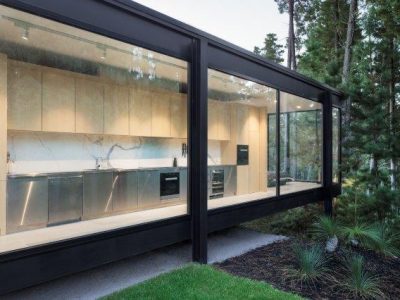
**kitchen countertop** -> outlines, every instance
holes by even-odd
[[[178,170],[187,169],[186,166],[176,167],[150,167],[127,169],[118,168],[100,169],[89,169],[78,171],[69,171],[49,172],[27,173],[18,173],[12,174],[14,173],[7,174],[7,178],[15,178],[38,177],[48,177],[66,175],[74,175],[90,173],[114,172],[120,172],[145,171],[160,171],[169,169],[170,170]],[[236,165],[223,164],[219,165],[209,165],[208,168],[221,167],[235,167]]]

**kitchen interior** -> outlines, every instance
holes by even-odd
[[[187,117],[188,99],[187,90],[188,62],[8,8],[0,5],[0,109],[3,113],[0,126],[0,153],[4,158],[0,163],[0,253],[50,242],[187,214],[189,201],[187,191],[188,121]],[[268,185],[268,114],[274,114],[277,102],[276,90],[253,82],[210,69],[209,75],[208,128],[208,149],[209,209],[275,196],[277,187]]]

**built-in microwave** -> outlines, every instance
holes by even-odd
[[[179,198],[180,196],[180,176],[179,172],[164,172],[160,173],[160,196],[161,200],[163,200],[175,198]]]

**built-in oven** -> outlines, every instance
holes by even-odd
[[[160,175],[160,196],[161,200],[171,199],[180,197],[180,176],[179,172],[161,172]]]
[[[220,198],[224,196],[224,169],[213,169],[211,172],[211,188],[210,199]]]

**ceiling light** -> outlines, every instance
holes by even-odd
[[[29,39],[29,29],[28,27],[24,27],[23,29],[22,27],[21,37],[23,40],[28,41]]]
[[[107,47],[104,45],[99,44],[98,46],[97,44],[97,48],[101,50],[102,52],[100,58],[101,60],[105,60],[107,55]]]
[[[274,100],[274,103],[277,103],[277,100]]]
[[[295,107],[298,109],[301,109],[301,106],[299,105]]]
[[[311,102],[310,107],[314,107],[314,103],[312,103]]]

